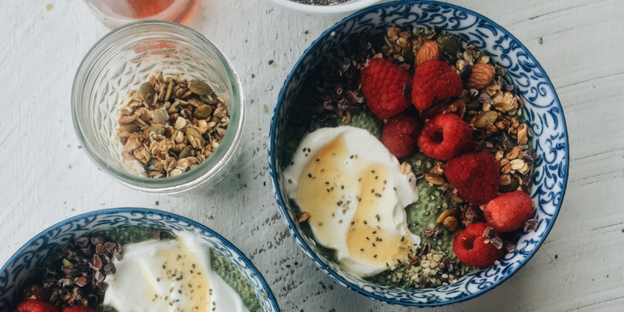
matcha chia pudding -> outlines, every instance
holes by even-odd
[[[531,133],[523,115],[523,101],[516,93],[504,70],[489,57],[453,35],[416,26],[410,29],[391,28],[385,33],[350,41],[326,55],[300,89],[297,102],[290,113],[282,141],[283,180],[288,199],[300,209],[299,221],[305,235],[314,238],[321,253],[354,275],[381,285],[422,288],[452,284],[463,275],[477,268],[495,265],[508,252],[513,252],[520,231],[533,231],[538,223],[533,218],[533,203],[528,193],[536,157],[531,144]]]
[[[126,227],[97,232],[75,239],[47,258],[37,274],[29,282],[23,292],[23,299],[15,311],[78,312],[98,311],[103,312],[176,311],[247,311],[258,312],[263,310],[251,284],[236,267],[220,254],[196,238],[187,233],[142,227]]]

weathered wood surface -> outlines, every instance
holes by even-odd
[[[380,304],[343,288],[319,271],[295,244],[279,217],[269,184],[267,157],[269,120],[283,81],[300,54],[320,33],[344,16],[312,17],[285,11],[263,0],[208,0],[195,27],[230,55],[243,83],[246,96],[248,119],[241,148],[245,158],[229,177],[213,191],[200,197],[159,197],[138,193],[122,186],[97,169],[80,148],[73,129],[70,114],[70,92],[74,74],[84,54],[108,30],[95,19],[82,1],[36,0],[22,1],[6,0],[0,3],[0,108],[0,199],[0,263],[4,263],[23,243],[45,228],[67,217],[100,208],[128,206],[156,208],[174,212],[201,222],[221,233],[251,257],[271,286],[283,311],[404,311],[408,309]],[[624,183],[624,128],[621,121],[624,116],[623,57],[624,2],[582,0],[524,1],[456,0],[451,2],[484,14],[506,28],[525,44],[541,63],[553,82],[563,105],[569,129],[571,155],[569,184],[561,213],[549,237],[533,259],[517,274],[501,286],[469,302],[429,311],[624,311],[624,198],[621,190]],[[51,10],[45,9],[48,3],[54,4]],[[277,66],[269,66],[272,59]]]

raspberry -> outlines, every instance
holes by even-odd
[[[463,90],[461,78],[450,66],[443,61],[425,61],[416,68],[412,84],[412,101],[416,108],[422,111],[430,107],[435,102],[455,96],[459,96]]]
[[[410,74],[396,65],[389,61],[381,58],[371,59],[367,67],[361,69],[361,87],[369,108],[379,119],[386,119],[403,111],[410,105],[409,97],[406,93],[406,88],[409,88],[411,84],[411,78]]]
[[[487,152],[479,152],[477,153],[465,154],[449,161],[446,166],[445,173],[450,183],[456,188],[458,192],[465,200],[474,205],[485,205],[491,200],[495,198],[498,192],[500,163],[493,155]]]
[[[420,131],[421,126],[417,118],[411,115],[404,113],[397,115],[390,118],[384,126],[382,134],[382,142],[395,157],[405,157],[411,154],[415,147]]]
[[[484,223],[473,223],[458,233],[455,237],[453,244],[453,250],[458,259],[468,265],[479,267],[484,267],[493,265],[495,261],[500,259],[504,254],[504,249],[502,248],[498,249],[493,243],[490,243],[491,239],[483,235],[484,231],[488,228],[488,225]],[[498,233],[494,234],[498,237]]]
[[[27,300],[18,304],[17,309],[13,312],[58,312],[58,310],[52,305],[48,303],[42,301],[36,300]]]
[[[76,306],[72,307],[69,307],[64,309],[63,312],[97,312],[97,311],[90,307],[82,306]]]
[[[426,122],[417,141],[418,145],[427,156],[443,160],[448,160],[461,154],[474,150],[475,143],[470,130],[469,125],[454,114],[442,114],[434,117]]]
[[[503,232],[508,232],[516,230],[521,227],[523,223],[530,219],[533,213],[533,202],[529,195],[521,191],[514,191],[499,196],[488,203],[484,208],[484,214],[488,224],[493,227],[496,231]]]

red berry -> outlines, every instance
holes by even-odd
[[[516,191],[512,192],[506,193],[490,201],[484,208],[484,215],[489,225],[493,227],[496,231],[503,232],[509,232],[519,229],[523,224],[525,222],[530,219],[533,213],[533,202],[529,195],[521,191]]]
[[[458,233],[455,237],[453,245],[453,250],[458,259],[468,265],[479,267],[484,267],[493,265],[495,261],[501,259],[504,254],[504,248],[499,249],[491,242],[491,238],[483,235],[484,231],[488,228],[488,225],[484,223],[473,223]],[[498,237],[498,233],[495,233],[496,237]]]
[[[82,306],[76,306],[72,307],[69,307],[64,309],[63,312],[97,312],[97,311],[90,307]]]
[[[15,312],[58,312],[58,310],[52,305],[48,303],[42,301],[36,300],[27,300],[18,304],[17,308],[16,308]]]
[[[382,137],[382,142],[395,157],[405,157],[411,154],[415,147],[420,131],[421,127],[418,119],[410,114],[402,113],[403,114],[396,115],[390,118],[383,128]]]
[[[442,114],[434,117],[426,122],[417,141],[418,145],[427,156],[443,160],[448,160],[461,154],[474,150],[475,143],[470,130],[469,125],[454,114]]]
[[[433,105],[432,104],[441,100],[460,95],[463,90],[461,78],[445,61],[426,61],[416,68],[412,84],[412,101],[418,110],[424,110]]]
[[[485,205],[491,200],[495,198],[498,193],[500,164],[493,155],[487,152],[480,152],[462,155],[447,162],[445,173],[449,181],[457,190],[460,196],[473,205]]]
[[[361,70],[361,87],[369,108],[379,119],[386,119],[403,111],[410,105],[406,90],[410,87],[412,78],[409,73],[386,59],[376,58],[369,61],[368,66]]]

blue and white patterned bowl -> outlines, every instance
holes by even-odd
[[[228,259],[248,279],[255,292],[265,312],[279,312],[279,307],[268,285],[260,273],[246,256],[231,243],[214,231],[199,223],[171,213],[157,210],[141,208],[116,208],[95,211],[79,215],[65,220],[54,225],[40,233],[28,242],[16,252],[0,270],[0,311],[11,311],[19,300],[24,284],[35,268],[41,266],[46,256],[57,250],[71,240],[97,231],[134,226],[158,228],[185,232],[199,239]]]
[[[340,284],[372,299],[403,306],[437,306],[461,302],[478,296],[504,282],[528,262],[546,238],[554,223],[562,203],[567,183],[569,154],[566,124],[559,100],[552,84],[540,65],[526,48],[510,33],[489,19],[475,12],[453,5],[429,1],[401,1],[378,5],[358,12],[339,22],[326,31],[305,51],[288,76],[279,95],[271,125],[269,155],[271,177],[281,215],[297,243],[322,271],[328,274]],[[355,277],[319,253],[313,238],[305,236],[297,223],[298,210],[286,199],[280,159],[282,136],[289,113],[293,106],[300,86],[325,54],[349,40],[384,31],[394,26],[411,26],[416,25],[434,27],[458,36],[493,58],[507,73],[507,79],[515,85],[516,91],[525,102],[524,114],[534,135],[533,142],[540,160],[536,164],[530,193],[536,205],[535,216],[540,222],[536,231],[522,235],[518,242],[516,251],[506,255],[500,264],[463,276],[457,283],[432,289],[407,289],[379,286]]]

